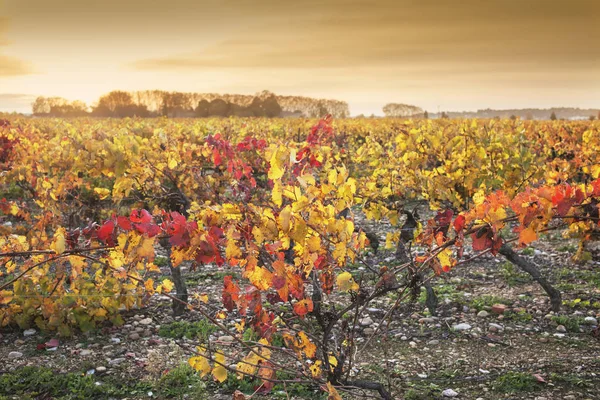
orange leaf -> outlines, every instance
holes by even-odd
[[[523,246],[528,244],[534,241],[538,238],[537,234],[532,227],[528,227],[520,232],[519,239],[519,244]]]

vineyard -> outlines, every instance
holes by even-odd
[[[214,119],[94,119],[17,118],[0,121],[0,360],[0,398],[265,398],[382,399],[480,398],[596,398],[600,365],[600,273],[600,121],[335,119],[327,117],[321,120],[242,118]],[[78,382],[82,392],[43,383],[47,371]],[[119,376],[135,377],[135,385],[118,386]]]

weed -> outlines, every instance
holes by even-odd
[[[191,396],[195,399],[201,399],[206,398],[205,389],[206,386],[194,369],[187,364],[181,364],[164,375],[159,381],[157,385],[157,390],[160,395],[169,398],[184,398],[184,396]]]
[[[580,327],[584,322],[584,318],[573,316],[560,315],[562,316],[553,316],[551,320],[559,325],[563,325],[569,332],[576,332],[576,333],[580,332]]]
[[[530,256],[534,254],[535,250],[531,247],[526,247],[528,248],[524,248],[521,252],[523,255]]]
[[[129,396],[138,396],[152,389],[151,383],[138,381],[134,382],[125,382],[107,378],[101,380],[93,375],[77,374],[78,373],[57,374],[48,368],[30,366],[21,368],[13,372],[0,375],[0,395],[11,396],[17,396],[21,399],[46,398],[59,398],[63,400],[85,400],[96,398],[121,398]]]
[[[531,374],[511,371],[497,378],[492,386],[495,391],[506,393],[529,392],[536,391],[540,389],[539,383]]]
[[[496,296],[490,295],[484,295],[472,299],[471,303],[473,308],[477,309],[479,311],[498,303],[510,305],[510,301]]]

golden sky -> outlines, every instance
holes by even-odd
[[[168,0],[0,0],[0,109],[28,110],[32,95],[53,95],[93,102],[100,94],[116,89],[133,90],[156,89],[205,92],[253,93],[266,89],[281,94],[334,98],[349,101],[352,114],[380,114],[383,103],[398,102],[417,105],[431,111],[563,106],[600,107],[600,0]]]

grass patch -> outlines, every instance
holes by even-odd
[[[153,389],[152,384],[140,381],[129,382],[110,377],[105,378],[76,373],[58,374],[50,369],[41,367],[23,367],[13,372],[0,375],[0,396],[16,396],[20,399],[45,399],[50,398],[64,400],[78,400],[120,398],[131,396],[147,396],[147,392]]]
[[[521,251],[522,255],[530,256],[534,255],[535,249],[531,247],[526,247],[528,248],[525,248]]]
[[[501,267],[501,271],[503,278],[510,287],[516,286],[520,284],[526,283],[531,281],[531,278],[526,274],[518,271],[512,263],[507,261],[503,263]]]
[[[171,323],[161,325],[158,334],[162,337],[177,339],[180,339],[184,337],[190,339],[198,339],[202,342],[206,342],[211,334],[219,330],[209,322],[205,320],[200,320],[195,322],[178,321]]]
[[[568,316],[563,315],[559,316],[553,316],[551,320],[560,325],[562,325],[570,332],[580,333],[580,325],[584,324],[584,318],[575,316]]]
[[[161,396],[167,398],[183,398],[189,396],[194,399],[207,399],[205,391],[206,384],[201,379],[196,371],[187,364],[181,364],[181,365],[171,370],[161,378],[157,384],[157,393]]]
[[[498,392],[507,393],[530,392],[536,391],[540,389],[540,384],[530,373],[513,372],[511,371],[497,378],[493,385],[493,389]]]
[[[533,317],[530,314],[523,310],[518,312],[515,312],[511,310],[512,311],[506,311],[504,314],[506,320],[514,321],[515,322],[526,323],[532,321]]]
[[[471,302],[472,307],[480,311],[486,308],[492,307],[495,304],[500,304],[511,305],[511,301],[496,296],[490,295],[484,295],[477,297],[473,298]]]

